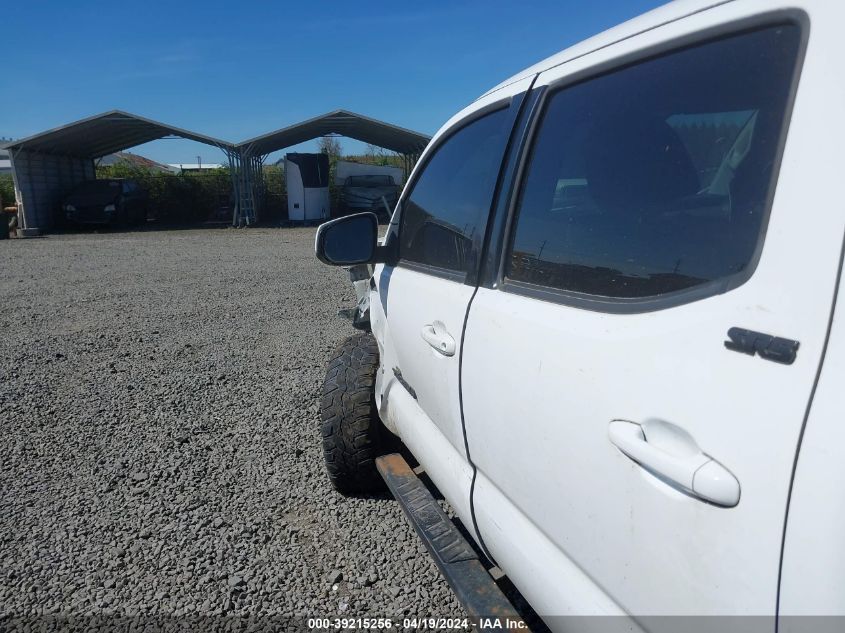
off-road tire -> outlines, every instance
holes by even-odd
[[[321,405],[322,435],[323,452],[328,476],[335,489],[344,494],[379,492],[385,487],[375,465],[375,459],[379,454],[383,435],[390,432],[382,429],[375,400],[375,382],[379,364],[379,352],[373,334],[361,332],[349,337],[332,353],[323,385]]]

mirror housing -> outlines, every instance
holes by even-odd
[[[335,266],[348,266],[378,262],[381,249],[378,244],[378,219],[375,213],[364,212],[335,219],[318,226],[315,242],[315,252],[318,259],[324,263]]]

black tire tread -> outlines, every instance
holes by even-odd
[[[378,455],[382,432],[375,399],[375,382],[379,364],[379,354],[376,342],[371,333],[362,332],[350,336],[334,351],[328,365],[321,398],[322,443],[325,462],[329,478],[336,490],[343,493],[366,493],[382,491],[384,484],[376,469],[375,460]]]

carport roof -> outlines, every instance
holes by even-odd
[[[1,147],[11,150],[23,149],[52,154],[77,156],[87,158],[96,158],[145,143],[170,136],[176,136],[218,147],[225,150],[234,150],[231,143],[162,123],[119,110],[113,110],[108,112],[93,116],[22,139],[9,142]]]
[[[237,146],[252,155],[264,155],[319,137],[334,133],[391,150],[403,154],[416,154],[421,152],[430,140],[428,136],[345,110],[336,110],[291,126],[244,141]]]

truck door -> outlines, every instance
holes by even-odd
[[[382,350],[386,381],[393,381],[386,399],[389,415],[395,420],[405,441],[446,496],[466,518],[469,499],[469,480],[460,408],[458,375],[461,340],[467,308],[474,290],[478,260],[508,138],[525,88],[522,83],[511,87],[511,96],[499,95],[488,99],[467,116],[460,116],[425,155],[405,191],[397,209],[398,231],[388,236],[388,240],[398,240],[398,264],[384,267],[374,275],[386,324],[373,330],[383,333]]]
[[[806,25],[797,14],[776,14],[731,26],[739,8],[725,6],[705,12],[690,24],[669,25],[541,74],[536,85],[548,87],[511,209],[511,228],[498,272],[475,295],[467,321],[462,374],[467,443],[478,473],[473,495],[476,519],[486,547],[541,614],[775,614],[784,521],[797,443],[824,346],[844,227],[834,168],[838,154],[819,119],[840,120],[824,91],[829,78],[822,52],[815,53],[816,68],[797,90]]]

